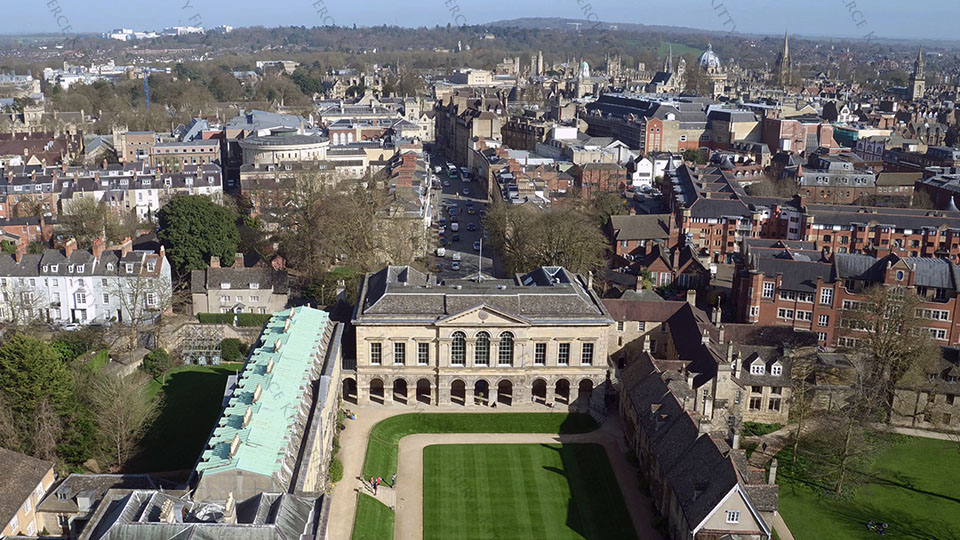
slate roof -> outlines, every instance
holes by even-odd
[[[407,266],[389,266],[381,271],[365,276],[354,318],[355,324],[400,319],[426,322],[461,313],[479,306],[486,306],[495,310],[536,323],[574,322],[592,324],[608,324],[612,321],[596,295],[586,289],[586,280],[559,267],[542,267],[523,275],[517,275],[510,279],[487,279],[479,283],[472,280],[442,280],[433,274],[426,274]]]
[[[667,240],[669,236],[669,224],[672,217],[668,214],[639,214],[635,215],[623,215],[611,216],[610,225],[614,233],[614,241],[633,240]]]
[[[40,512],[63,513],[81,513],[77,501],[77,496],[85,492],[98,504],[109,489],[143,489],[176,488],[175,484],[164,480],[156,479],[147,474],[70,474],[49,490],[48,494],[37,507]]]
[[[782,273],[781,288],[794,291],[815,293],[816,289],[817,278],[821,279],[823,283],[831,283],[833,278],[833,268],[832,264],[777,258],[756,258],[754,262],[755,269],[768,277],[772,277]]]
[[[902,258],[894,254],[889,255],[879,259],[870,255],[856,254],[835,254],[835,262],[838,278],[855,279],[871,282],[878,282],[883,281],[886,269],[888,263],[893,264],[903,261],[909,269],[914,269],[911,285],[954,290],[960,292],[960,267],[944,259],[913,257],[906,257]]]
[[[19,509],[41,482],[43,478],[54,466],[53,462],[38,459],[0,447],[0,460],[3,464],[3,471],[0,476],[0,523],[4,526],[12,519]]]
[[[288,274],[284,271],[277,271],[267,267],[246,268],[222,267],[196,270],[191,271],[191,291],[195,293],[205,293],[210,290],[221,290],[221,283],[230,283],[230,289],[250,289],[250,284],[257,283],[260,290],[271,291],[277,294],[285,294],[288,290]]]
[[[683,376],[677,373],[663,372],[656,368],[651,357],[645,352],[638,361],[630,365],[622,374],[623,390],[636,414],[638,426],[646,435],[650,450],[681,510],[688,529],[692,530],[706,518],[735,487],[745,485],[735,464],[732,452],[726,444],[714,440],[711,436],[700,433],[699,424],[701,417],[697,412],[685,410],[684,403],[688,403],[697,396],[678,378]]]

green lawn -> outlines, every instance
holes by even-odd
[[[589,415],[578,413],[412,413],[388,418],[375,425],[369,437],[363,470],[363,478],[375,476],[387,478],[396,472],[399,440],[405,436],[418,433],[584,433],[596,429],[597,424]]]
[[[780,485],[779,509],[796,540],[823,540],[872,539],[878,537],[877,533],[866,530],[866,523],[870,520],[889,523],[886,537],[925,540],[960,538],[960,451],[956,442],[906,437],[900,437],[898,443],[883,448],[868,467],[854,475],[861,484],[849,499],[839,501],[821,494],[820,490],[798,480],[790,471],[791,453],[789,449],[778,455],[780,466],[778,481]]]
[[[158,418],[148,431],[142,444],[142,451],[130,466],[136,472],[158,472],[188,469],[193,467],[222,411],[221,405],[227,377],[243,367],[241,363],[213,366],[183,366],[168,373],[163,387],[157,379],[150,382],[150,391],[154,394],[163,393],[164,402]]]
[[[424,448],[424,540],[477,540],[494,538],[500,540],[563,539],[616,540],[637,538],[603,447],[595,444],[495,444],[491,445],[435,445]]]
[[[358,494],[357,516],[363,515],[363,519],[355,519],[352,535],[352,540],[394,540],[394,512],[388,507],[369,495]]]
[[[84,371],[91,373],[98,373],[109,361],[110,354],[108,349],[104,349],[94,354],[83,366]]]

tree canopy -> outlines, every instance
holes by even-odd
[[[235,216],[231,210],[217,204],[204,195],[183,195],[175,197],[158,212],[159,238],[167,250],[167,254],[174,268],[182,274],[194,269],[205,268],[211,256],[216,256],[225,261],[233,261],[240,239]]]

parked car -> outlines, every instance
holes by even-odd
[[[463,195],[465,196],[469,196],[470,194],[469,188],[464,188],[463,191]]]
[[[444,235],[445,233],[445,226],[441,225],[439,228],[439,233],[440,235]]]
[[[465,203],[467,207],[472,207],[473,205],[473,200],[471,199],[467,199]]]
[[[451,270],[456,271],[460,271],[460,264],[458,261],[454,261],[451,265]]]
[[[444,180],[443,184],[445,188],[446,187],[450,187],[451,184],[449,180]]]
[[[473,223],[469,223],[467,226],[468,231],[475,231],[476,229],[476,225]]]
[[[451,225],[450,227],[452,232],[457,233],[459,230],[459,222],[458,224],[455,220]]]
[[[446,246],[447,245],[447,241],[446,239],[441,237],[440,241],[440,245],[442,246]]]
[[[458,251],[457,251],[453,253],[452,259],[455,261],[460,261],[461,259],[461,253]]]
[[[467,213],[471,215],[477,214],[476,213],[476,211],[472,206],[468,208]]]
[[[481,247],[480,241],[475,241],[473,245],[473,247],[474,251],[480,251]]]
[[[64,331],[76,331],[80,330],[81,326],[79,323],[71,322],[73,323],[68,323],[63,325],[61,329]]]
[[[444,247],[438,247],[436,251],[436,255],[439,257],[445,257],[446,253],[446,251]]]
[[[460,237],[458,233],[454,233],[456,234],[453,234],[452,241],[454,242],[458,242],[460,239]]]

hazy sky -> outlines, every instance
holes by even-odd
[[[238,26],[323,25],[325,19],[317,10],[326,5],[326,24],[426,26],[464,23],[475,24],[518,17],[554,17],[598,19],[604,21],[684,26],[723,31],[735,24],[738,31],[777,34],[788,28],[792,33],[820,36],[862,37],[872,31],[877,37],[958,39],[957,23],[960,18],[960,0],[811,0],[793,1],[769,0],[619,0],[436,0],[111,0],[3,0],[5,16],[0,19],[0,34],[59,32],[58,24],[84,32],[100,32],[120,27],[148,30],[189,23],[211,27],[223,24]],[[725,9],[730,17],[720,14]]]

